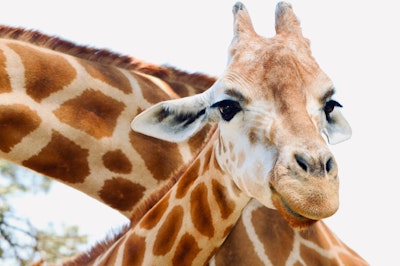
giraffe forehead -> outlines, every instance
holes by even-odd
[[[315,80],[323,80],[316,77],[325,76],[314,59],[309,48],[309,41],[303,37],[283,36],[279,35],[268,39],[258,36],[249,41],[233,44],[230,50],[231,54],[229,65],[225,75],[227,80],[233,81],[245,95],[252,99],[259,99],[264,96],[270,98],[272,93],[277,97],[286,88],[296,87],[300,88],[304,91],[311,91],[316,88]]]

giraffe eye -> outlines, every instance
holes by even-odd
[[[324,107],[324,111],[326,118],[327,121],[330,122],[331,122],[331,119],[330,114],[334,109],[336,107],[342,107],[342,105],[338,102],[334,100],[330,100],[326,102]]]
[[[226,121],[230,121],[236,114],[242,110],[241,106],[240,106],[239,102],[231,100],[223,100],[212,105],[211,107],[216,108],[214,107],[218,108],[222,118]]]

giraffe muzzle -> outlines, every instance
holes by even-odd
[[[293,153],[292,158],[286,163],[279,159],[271,172],[270,181],[270,187],[272,194],[271,198],[274,205],[284,218],[288,221],[291,226],[298,228],[303,228],[308,226],[316,221],[333,215],[337,210],[339,205],[338,194],[339,183],[337,175],[338,172],[336,162],[331,153],[325,150],[317,155],[311,156],[305,153],[297,152]]]

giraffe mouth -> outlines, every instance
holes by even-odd
[[[274,205],[278,211],[282,216],[289,224],[291,227],[299,229],[303,229],[308,227],[315,223],[318,220],[311,219],[304,216],[294,210],[287,202],[275,189],[271,184],[270,186],[272,193],[272,194],[271,198]]]

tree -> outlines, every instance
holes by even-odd
[[[59,259],[69,257],[79,252],[87,241],[87,235],[80,235],[78,226],[61,224],[62,230],[57,230],[54,224],[49,224],[47,228],[41,229],[37,228],[29,222],[28,217],[20,217],[16,215],[12,203],[12,199],[23,195],[27,193],[33,194],[46,193],[50,190],[52,181],[50,179],[4,161],[0,159],[0,265],[28,265],[43,258],[47,262],[55,262]]]

